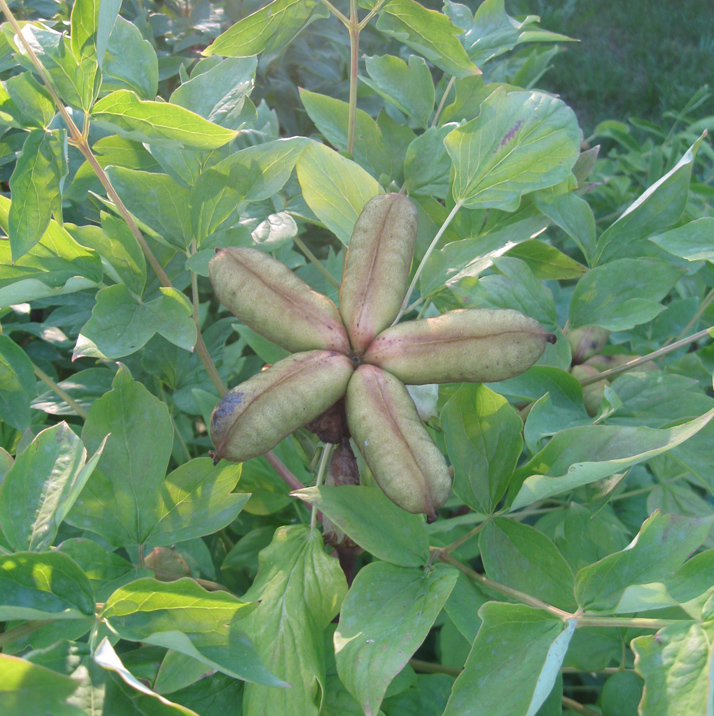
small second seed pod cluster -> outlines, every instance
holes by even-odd
[[[532,319],[514,310],[488,309],[455,310],[436,317],[395,323],[406,294],[417,236],[417,212],[409,197],[394,193],[375,196],[365,206],[356,223],[348,247],[339,298],[339,310],[329,298],[313,290],[284,264],[251,247],[219,249],[208,268],[217,299],[248,327],[293,353],[235,387],[216,405],[210,420],[210,434],[215,447],[214,458],[241,462],[263,454],[299,428],[311,425],[343,399],[348,432],[384,493],[401,508],[433,519],[451,494],[451,478],[445,457],[430,437],[405,386],[436,383],[501,381],[518,375],[534,364],[554,337]]]

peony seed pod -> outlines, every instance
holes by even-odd
[[[417,211],[409,197],[393,193],[379,195],[367,202],[355,225],[348,247],[340,294],[340,312],[356,354],[362,354],[376,335],[391,324],[397,316],[406,293],[417,234]]]
[[[595,417],[599,412],[605,392],[605,388],[610,384],[608,380],[604,379],[602,380],[582,387],[583,404],[587,412],[590,417]],[[599,375],[599,371],[592,365],[583,364],[573,366],[570,371],[571,375],[580,381],[595,376]]]
[[[588,326],[582,328],[574,329],[568,333],[567,338],[571,348],[573,363],[579,364],[600,353],[603,347],[609,342],[610,331],[604,328],[597,326]]]
[[[346,353],[350,352],[350,343],[337,307],[330,299],[312,289],[285,265],[260,251],[248,248],[219,249],[209,264],[209,275],[218,300],[244,323],[257,332],[291,352],[314,350],[334,350]]]
[[[440,316],[401,323],[385,330],[372,342],[363,358],[364,362],[381,367],[406,384],[416,384],[462,382],[497,382],[519,375],[535,363],[545,350],[546,342],[555,343],[555,336],[543,330],[537,321],[511,309],[471,309],[451,311]]]
[[[353,438],[380,487],[391,500],[410,513],[426,513],[430,519],[436,518],[436,510],[444,505],[450,494],[452,482],[445,458],[433,441],[418,415],[415,406],[404,385],[392,375],[374,366],[361,365],[352,376],[347,389],[346,410],[349,428]]]
[[[230,391],[215,407],[210,419],[210,435],[215,446],[214,461],[224,458],[231,461],[241,462],[265,453],[294,431],[313,420],[336,402],[344,394],[353,371],[353,363],[345,355],[332,351],[312,351],[294,354],[272,365],[268,370],[256,374]]]

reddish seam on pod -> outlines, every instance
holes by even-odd
[[[392,414],[384,395],[380,381],[380,377],[378,373],[375,376],[374,384],[377,390],[378,396],[378,401],[375,395],[374,391],[370,391],[375,399],[375,404],[381,402],[383,409],[380,411],[387,416],[395,431],[401,438],[403,443],[406,447],[416,467],[424,488],[424,492],[428,510],[427,514],[431,516],[435,516],[435,512],[429,486],[410,445]]]
[[[323,362],[329,357],[333,357],[340,354],[335,351],[331,351],[329,356],[315,356],[309,359],[304,363],[300,363],[290,372],[274,383],[270,385],[263,391],[259,395],[255,395],[250,401],[246,403],[244,408],[240,415],[236,417],[229,427],[225,432],[225,437],[216,448],[214,455],[221,458],[227,442],[233,430],[240,419],[255,401],[260,399],[272,390],[294,376],[297,372],[302,370],[313,363],[318,359],[318,363]],[[328,351],[320,351],[320,353],[324,353]]]

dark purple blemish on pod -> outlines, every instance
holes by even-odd
[[[514,137],[516,133],[523,123],[523,120],[518,120],[516,124],[512,127],[504,137],[499,146],[502,147],[510,141]]]
[[[232,416],[233,412],[241,403],[244,395],[243,391],[239,391],[235,392],[231,391],[224,396],[217,404],[214,409],[211,418],[212,426],[214,430],[220,430],[221,424],[226,418]]]

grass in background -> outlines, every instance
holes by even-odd
[[[703,84],[714,85],[714,2],[710,0],[506,0],[506,12],[517,17],[527,14],[540,14],[542,27],[581,40],[578,44],[563,45],[564,51],[553,60],[553,68],[538,83],[540,87],[558,94],[575,109],[586,134],[604,119],[624,119],[633,116],[660,122],[663,112],[680,109]],[[714,113],[714,100],[710,99],[698,111],[698,117]]]

